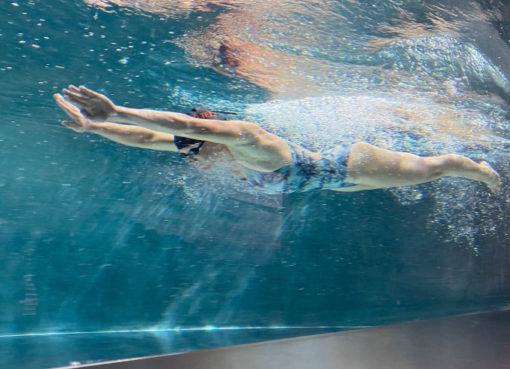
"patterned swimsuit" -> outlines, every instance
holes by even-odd
[[[313,160],[300,146],[290,143],[292,162],[289,164],[273,172],[265,173],[246,168],[244,170],[249,183],[255,187],[261,189],[264,193],[273,194],[299,192],[304,192],[319,189],[333,189],[342,187],[353,186],[354,184],[344,182],[346,171],[346,167],[350,149],[349,145],[338,145],[329,150],[322,152],[322,157],[317,160]]]

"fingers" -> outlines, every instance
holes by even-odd
[[[105,121],[111,113],[115,110],[115,106],[107,97],[88,89],[83,86],[77,87],[73,85],[70,85],[62,90],[61,94],[54,95],[55,100],[61,109],[62,109],[74,120],[87,118],[97,121]]]
[[[84,127],[72,121],[64,121],[66,120],[60,122],[65,127],[73,130],[73,131],[81,133],[84,132]]]
[[[65,111],[67,111],[71,108],[68,106],[72,105],[60,94],[54,94],[53,97],[58,106]]]
[[[64,120],[60,122],[62,125],[68,128],[72,128],[77,126],[77,124],[72,121],[70,121]]]
[[[68,96],[71,98],[78,100],[85,100],[85,98],[78,92],[74,92],[70,90],[64,88],[63,90],[62,88],[62,92],[66,97]]]
[[[78,87],[73,85],[69,85],[67,89],[63,89],[63,91],[68,91],[84,96],[101,98],[105,98],[105,96],[90,89],[82,85]]]
[[[87,125],[87,121],[82,113],[79,108],[67,101],[62,95],[58,94],[53,94],[54,98],[58,106],[77,124],[84,127]]]
[[[91,98],[98,98],[104,101],[105,97],[104,96],[93,91],[83,86],[77,87],[73,85],[69,85],[68,88],[62,89],[62,92],[66,98],[81,105],[83,105],[90,102]]]
[[[58,106],[65,112],[72,117],[75,116],[81,115],[79,109],[75,106],[69,102],[60,94],[54,94],[53,96]]]
[[[93,96],[83,91],[79,88],[73,85],[69,85],[68,88],[66,88],[62,89],[62,91],[65,96],[77,101],[84,102],[88,101]]]
[[[105,99],[105,96],[87,88],[85,86],[81,85],[78,90],[83,94],[89,97],[93,97],[103,99],[101,100]]]
[[[63,91],[70,92],[75,93],[73,94],[79,95],[83,97],[83,94],[79,88],[73,85],[69,85],[68,87],[63,89]]]
[[[63,89],[62,92],[66,99],[71,101],[82,107],[86,105],[89,99],[90,98],[84,97],[79,93],[73,92],[67,89]]]
[[[68,86],[69,90],[70,90],[74,92],[80,92],[80,89],[77,87],[73,85],[70,85]]]

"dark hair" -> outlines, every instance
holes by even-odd
[[[174,143],[177,148],[180,149],[187,147],[194,144],[200,144],[194,148],[189,150],[185,155],[194,155],[198,154],[201,147],[205,141],[193,139],[185,137],[178,136],[174,136]],[[202,107],[195,107],[185,114],[195,118],[206,119],[226,120],[226,118],[218,113],[214,112]]]

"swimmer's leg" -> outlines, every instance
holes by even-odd
[[[466,157],[455,154],[451,154],[428,157],[422,157],[411,154],[380,149],[366,143],[359,142],[352,145],[347,166],[346,182],[353,183],[361,186],[359,190],[405,186],[428,182],[446,176],[466,178],[486,183],[492,192],[498,192],[500,182],[499,175],[485,162],[477,163]]]

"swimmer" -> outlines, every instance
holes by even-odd
[[[460,177],[485,183],[493,193],[498,193],[500,182],[499,176],[486,161],[477,163],[466,157],[456,154],[422,157],[408,153],[385,150],[363,142],[341,145],[324,152],[312,152],[264,130],[254,123],[238,120],[225,121],[219,114],[202,109],[194,109],[188,114],[122,107],[116,105],[105,96],[82,86],[78,87],[71,85],[54,96],[56,103],[72,120],[62,121],[63,125],[77,132],[90,132],[122,144],[139,148],[177,152],[187,156],[199,169],[208,170],[218,161],[229,161],[233,173],[239,174],[250,183],[269,193],[286,193],[325,189],[348,192],[405,186],[429,182],[442,177]]]

